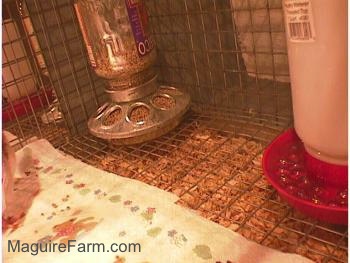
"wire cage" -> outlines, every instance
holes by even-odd
[[[4,0],[3,5],[3,63],[2,89],[3,99],[3,129],[15,135],[11,142],[14,148],[22,147],[34,138],[46,138],[57,148],[87,163],[122,176],[133,178],[177,194],[180,198],[179,203],[196,211],[203,216],[237,232],[254,241],[282,251],[297,253],[319,262],[347,262],[347,227],[325,224],[301,215],[282,200],[264,178],[260,163],[262,151],[276,136],[292,125],[291,101],[287,52],[283,23],[282,0],[146,0],[150,21],[157,48],[158,57],[156,68],[159,73],[158,80],[160,84],[184,88],[192,95],[192,106],[179,126],[162,137],[138,145],[118,146],[90,135],[87,128],[88,119],[108,98],[104,91],[105,82],[93,73],[89,65],[81,33],[71,0]]]

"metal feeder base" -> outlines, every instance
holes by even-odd
[[[115,102],[109,102],[100,107],[94,115],[89,119],[88,124],[89,131],[97,137],[109,140],[116,144],[125,145],[136,144],[151,140],[161,136],[168,132],[177,126],[188,109],[190,105],[190,96],[185,92],[177,88],[166,86],[160,86],[155,93],[136,101],[119,103]],[[145,115],[143,119],[133,117],[133,110],[143,108]],[[160,104],[155,102],[161,98],[169,103],[169,105]],[[115,120],[108,120],[113,113]]]

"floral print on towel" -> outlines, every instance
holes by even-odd
[[[150,224],[152,224],[152,222],[154,215],[156,212],[156,208],[154,208],[148,207],[145,211],[141,213],[141,215],[146,221],[147,222]]]
[[[173,230],[168,231],[168,235],[170,238],[170,242],[175,245],[179,247],[181,247],[187,242],[187,238],[182,234],[178,233],[175,229],[171,229]]]
[[[80,233],[84,232],[88,232],[95,228],[95,226],[99,223],[95,221],[93,221],[94,217],[89,217],[82,219],[78,220],[77,218],[72,218],[67,221],[64,222],[53,227],[54,236],[53,236],[52,240],[59,240],[59,243],[66,243],[70,240],[75,240]]]

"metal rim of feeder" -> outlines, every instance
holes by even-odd
[[[162,93],[154,94],[151,100],[150,99],[150,103],[151,103],[153,107],[158,108],[158,109],[166,111],[166,110],[170,110],[176,106],[176,101],[171,95],[164,93],[160,92]],[[159,106],[157,105],[156,104],[154,101],[157,97],[160,97],[168,99],[175,105],[173,106],[168,108]]]
[[[109,96],[112,101],[119,102],[119,103],[133,101],[147,96],[153,93],[157,90],[157,85],[156,81],[157,75],[150,80],[143,84],[122,89],[114,89],[106,88],[105,91]]]
[[[122,120],[122,117],[121,117],[113,123],[109,125],[105,125],[104,122],[111,114],[117,110],[121,110],[120,111],[119,115],[123,116],[123,112],[122,107],[121,107],[118,105],[113,105],[115,106],[111,106],[108,110],[104,110],[105,114],[104,115],[102,111],[103,118],[102,116],[101,120],[102,124],[102,128],[108,129],[116,125],[116,124]]]
[[[96,112],[93,116],[93,118],[100,119],[102,116],[104,114],[102,113],[106,111],[109,105],[109,103],[105,102],[107,103],[105,103],[100,107],[98,108]]]
[[[133,104],[129,107],[129,108],[126,115],[126,121],[134,125],[144,125],[144,124],[148,122],[146,121],[152,117],[152,112],[150,106],[145,103],[141,102],[137,102]],[[146,108],[148,112],[147,116],[143,120],[139,121],[138,120],[134,121],[131,119],[132,112],[137,108],[140,108],[138,107],[144,107]]]

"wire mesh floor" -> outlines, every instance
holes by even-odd
[[[263,149],[279,134],[291,125],[291,120],[288,118],[256,114],[242,111],[228,112],[207,108],[196,107],[186,115],[182,123],[173,131],[155,140],[135,146],[117,146],[89,135],[63,139],[61,127],[55,134],[50,126],[42,127],[42,134],[56,147],[92,165],[122,176],[136,179],[177,194],[180,198],[178,203],[217,223],[240,233],[247,238],[267,246],[286,252],[298,253],[318,262],[347,262],[347,227],[325,224],[306,217],[295,211],[281,199],[264,178],[260,163]],[[51,134],[48,139],[44,134]],[[51,133],[44,132],[47,128]]]

